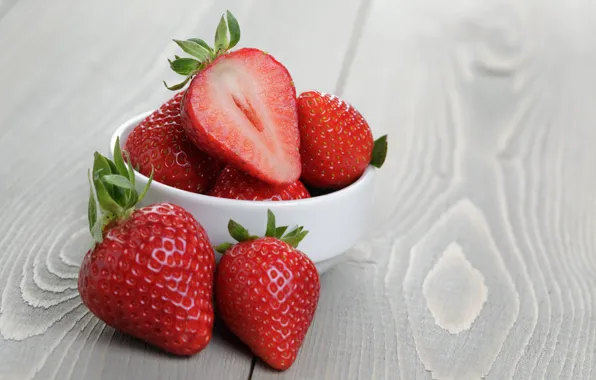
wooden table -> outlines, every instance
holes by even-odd
[[[591,1],[513,1],[301,0],[159,1],[3,0],[0,5],[0,379],[364,379],[595,379],[596,348],[596,167],[596,6]],[[91,240],[86,229],[87,173],[94,149],[107,152],[109,135],[118,124],[140,112],[156,107],[171,95],[160,82],[176,80],[165,61],[178,51],[171,38],[212,37],[218,18],[228,7],[239,18],[243,33],[241,45],[266,49],[290,69],[299,91],[314,88],[337,94],[360,108],[377,134],[390,133],[389,161],[378,177],[374,224],[368,238],[347,254],[348,258],[322,276],[322,294],[316,317],[294,367],[281,374],[268,369],[219,328],[211,344],[200,354],[188,359],[173,358],[107,328],[81,304],[76,288],[77,267]]]

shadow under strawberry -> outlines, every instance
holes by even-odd
[[[112,352],[116,352],[120,351],[123,353],[134,351],[141,352],[145,355],[151,358],[183,360],[187,360],[193,356],[182,356],[173,354],[166,351],[133,336],[121,332],[107,325],[96,344],[109,346],[109,350]],[[113,330],[113,334],[111,336],[107,333],[111,330]]]
[[[133,351],[140,352],[151,357],[174,360],[190,360],[195,356],[181,356],[170,353],[131,335],[125,334],[106,325],[105,333],[101,335],[96,344],[108,346],[110,351],[116,351],[129,352]],[[253,357],[252,353],[248,347],[234,335],[230,331],[220,319],[216,318],[214,323],[213,338],[218,340],[228,350],[233,350],[248,357]],[[113,330],[112,335],[107,334],[111,330]],[[209,345],[205,348],[210,349]],[[213,344],[213,340],[209,344]]]
[[[330,189],[323,189],[310,186],[309,186],[305,184],[305,186],[310,194],[311,197],[316,197],[326,195],[331,193],[335,191],[336,190]]]
[[[220,337],[222,342],[226,347],[226,348],[231,349],[250,357],[254,356],[248,346],[247,346],[228,329],[225,324],[221,319],[216,316],[214,323],[214,336]]]

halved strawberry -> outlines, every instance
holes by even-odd
[[[179,89],[192,78],[183,100],[181,114],[185,130],[195,145],[209,154],[269,184],[278,185],[294,183],[300,176],[301,170],[299,148],[300,140],[295,86],[287,69],[269,54],[255,48],[245,48],[232,52],[228,50],[238,42],[240,34],[237,22],[228,11],[226,21],[223,15],[217,30],[214,50],[199,38],[175,42],[185,51],[197,59],[176,57],[170,64],[177,73],[188,76],[186,80],[171,89]]]

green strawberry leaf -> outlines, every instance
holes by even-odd
[[[112,174],[112,167],[110,164],[108,159],[104,156],[97,152],[95,152],[94,157],[94,162],[92,171],[94,178],[100,178],[105,175]],[[104,186],[110,195],[113,189],[111,185]]]
[[[220,21],[216,30],[214,46],[215,53],[219,53],[221,51],[226,51],[228,48],[228,29],[225,18],[222,14]]]
[[[154,169],[153,167],[148,180],[148,181],[143,191],[138,197],[138,202],[140,202],[143,200],[147,193],[153,180],[154,173]]]
[[[280,226],[282,227],[277,227],[275,231],[275,237],[279,239],[280,238],[282,237],[288,228],[288,226]]]
[[[387,135],[383,135],[374,142],[374,145],[370,164],[377,168],[381,168],[385,161],[387,154],[388,146],[387,139]]]
[[[304,227],[300,226],[299,226],[294,229],[286,234],[285,236],[279,238],[281,240],[287,243],[293,247],[296,248],[298,245],[304,238],[308,233],[308,231],[303,231]]]
[[[95,151],[94,155],[94,159],[93,174],[96,176],[101,176],[109,174],[112,174],[112,168],[106,157]]]
[[[287,236],[287,235],[281,239],[283,241],[295,248],[296,248],[308,233],[310,231],[302,231],[302,229],[299,230],[301,231],[297,234],[292,236]]]
[[[139,201],[139,196],[136,190],[132,191],[129,191],[128,199],[127,200],[125,204],[124,208],[128,210],[129,209],[133,208]]]
[[[107,188],[108,185],[103,182],[100,177],[95,174],[93,180],[95,188],[98,201],[101,208],[108,211],[117,216],[123,215],[124,210],[112,197],[108,191]]]
[[[237,20],[229,10],[221,17],[216,30],[213,49],[205,41],[199,38],[191,38],[184,40],[173,40],[182,50],[196,59],[190,58],[181,58],[176,55],[174,61],[167,59],[172,70],[181,75],[192,76],[201,70],[206,64],[210,62],[219,55],[224,54],[231,48],[237,45],[240,39],[241,33],[239,24]],[[176,91],[182,89],[191,78],[187,78],[183,82],[170,86],[165,81],[164,84],[169,90]]]
[[[190,38],[186,41],[191,41],[196,43],[200,45],[206,49],[211,53],[213,52],[213,50],[204,40],[197,38]]]
[[[102,242],[96,238],[97,234],[97,226],[101,223],[98,223],[97,205],[97,201],[95,196],[93,183],[92,181],[91,172],[89,169],[88,173],[88,177],[90,188],[90,194],[88,206],[88,215],[89,229],[91,234],[95,241]],[[101,228],[99,236],[101,240]]]
[[[90,232],[91,231],[97,219],[97,207],[95,197],[91,188],[90,190],[90,195],[88,205],[88,220]]]
[[[101,243],[103,240],[103,235],[102,224],[100,219],[99,218],[91,229],[91,235],[93,239],[96,243]]]
[[[91,235],[95,242],[100,243],[103,241],[103,237],[102,224],[100,220],[98,220],[91,229]]]
[[[104,156],[104,157],[110,168],[110,172],[116,174],[118,174],[118,169],[113,161],[109,160],[108,158]]]
[[[117,174],[109,174],[111,175],[106,175],[101,178],[104,183],[107,183],[119,188],[123,189],[134,190],[135,188],[133,184],[125,177],[121,175]]]
[[[192,58],[179,58],[170,62],[170,66],[173,71],[181,75],[187,76],[192,74],[200,68],[201,64],[200,62]]]
[[[129,187],[118,186],[117,184],[105,179],[108,176],[121,176],[123,178],[128,180],[129,173],[126,165],[122,157],[122,152],[120,146],[120,138],[117,136],[113,151],[114,161],[105,158],[112,170],[112,174],[106,175],[101,179],[104,180],[104,184],[111,185],[113,186],[111,194],[113,199],[120,205],[126,205],[130,202],[131,192]],[[132,189],[134,190],[134,185]]]
[[[125,196],[123,201],[126,209],[133,207],[136,203],[138,199],[138,194],[135,187],[135,178],[134,171],[130,162],[130,155],[126,150],[124,153],[127,159],[127,165],[122,157],[123,155],[120,149],[119,137],[118,136],[114,149],[114,160],[116,165],[122,173],[120,174],[128,179],[131,184],[132,184],[132,188],[124,191]]]
[[[165,81],[163,81],[163,82],[165,86],[168,90],[175,91],[182,89],[188,82],[191,78],[191,76],[189,76],[182,82],[175,85],[170,86],[169,87]]]
[[[249,233],[247,229],[235,221],[230,219],[228,226],[228,230],[231,236],[238,242],[242,242],[250,240],[254,240],[258,238],[258,236],[254,236]]]
[[[133,167],[131,163],[130,155],[128,151],[125,151],[125,154],[127,159],[127,163],[128,177],[131,183],[134,185],[136,184],[136,180],[134,171]]]
[[[153,170],[140,197],[135,187],[135,175],[128,152],[126,152],[127,164],[123,160],[118,137],[114,149],[114,162],[97,152],[94,153],[93,169],[87,173],[90,186],[90,193],[88,207],[88,221],[91,234],[96,242],[101,242],[103,238],[103,230],[111,221],[128,218],[134,209],[135,204],[145,196],[153,180]]]
[[[275,216],[272,211],[268,209],[267,214],[267,225],[266,232],[265,236],[270,237],[275,237],[276,235]]]
[[[230,36],[230,40],[229,44],[228,49],[230,49],[237,45],[240,39],[241,34],[239,24],[235,17],[232,14],[229,10],[226,13],[227,16],[228,28]]]
[[[188,40],[184,41],[180,40],[173,40],[183,51],[192,56],[196,58],[201,62],[207,61],[210,57],[211,54],[210,51],[201,45],[194,41]]]
[[[275,217],[272,211],[268,209],[267,216],[267,227],[265,236],[279,239],[296,248],[308,233],[302,226],[297,227],[284,236],[284,234],[288,228],[287,226],[275,227]],[[243,242],[258,239],[258,236],[251,235],[247,229],[232,219],[230,219],[228,223],[228,230],[231,236],[238,242]],[[223,253],[229,249],[234,244],[228,243],[224,243],[214,247],[216,251]]]
[[[285,237],[294,237],[298,235],[299,235],[303,228],[304,227],[298,226],[286,234]]]
[[[124,161],[120,145],[120,140],[118,136],[117,138],[114,147],[113,156],[114,154],[114,163],[117,169],[117,173],[123,176],[128,176],[128,171]]]
[[[110,195],[119,205],[123,205],[126,201],[126,196],[125,192],[121,189],[108,182],[104,182],[109,191]],[[115,174],[105,174],[102,178],[109,175],[117,175],[118,169],[113,161],[109,160],[105,155],[104,157],[110,168],[111,173]]]

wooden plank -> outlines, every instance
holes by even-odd
[[[167,69],[167,60],[178,50],[170,39],[197,36],[211,37],[220,15],[228,8],[238,17],[243,31],[242,45],[264,48],[287,65],[293,75],[299,90],[314,86],[330,90],[335,86],[349,39],[342,37],[355,20],[358,0],[335,0],[321,4],[316,0],[282,4],[276,0],[258,1],[97,1],[58,0],[51,3],[19,0],[0,21],[0,128],[0,248],[0,378],[5,379],[134,379],[247,379],[253,358],[246,350],[217,333],[207,349],[193,358],[179,359],[164,355],[105,327],[81,305],[76,288],[78,265],[90,242],[85,225],[87,189],[86,174],[94,150],[106,151],[109,135],[117,125],[135,114],[156,107],[172,94],[161,86],[161,79],[172,80],[179,79]]]
[[[371,4],[356,51],[344,85],[336,91],[362,111],[377,134],[389,132],[390,154],[385,168],[379,173],[375,224],[369,239],[350,252],[349,259],[322,276],[322,298],[313,324],[295,365],[281,375],[257,363],[253,379],[510,379],[594,379],[595,307],[596,291],[593,272],[596,267],[593,232],[596,208],[593,196],[596,180],[593,168],[596,110],[592,103],[596,95],[594,20],[596,16],[594,4],[587,2],[528,2],[424,2],[373,0]]]

